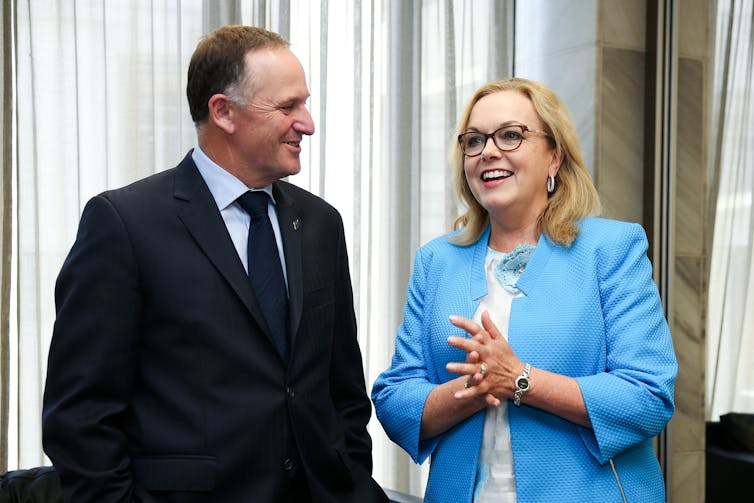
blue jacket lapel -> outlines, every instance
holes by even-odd
[[[544,271],[549,260],[554,250],[555,245],[543,234],[540,237],[535,251],[516,285],[519,290],[525,295],[529,295],[540,276]]]

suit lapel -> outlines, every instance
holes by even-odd
[[[277,215],[282,238],[285,258],[289,298],[289,327],[291,355],[293,351],[293,346],[301,317],[303,302],[302,257],[302,227],[305,223],[284,183],[277,182],[273,186],[273,192],[277,205]]]
[[[197,243],[214,266],[230,285],[257,322],[261,329],[270,340],[274,344],[261,310],[253,294],[246,272],[227,231],[225,224],[217,208],[216,203],[189,154],[179,165],[175,175],[174,197],[183,202],[178,212],[178,216]]]

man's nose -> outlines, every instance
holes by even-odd
[[[302,108],[293,126],[296,131],[302,134],[307,135],[312,135],[315,130],[314,122],[307,108],[303,107]]]

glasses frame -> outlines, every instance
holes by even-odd
[[[495,147],[504,152],[514,151],[520,147],[525,138],[524,133],[527,132],[539,134],[551,138],[550,134],[544,131],[532,129],[525,125],[521,124],[508,124],[497,129],[491,133],[484,133],[476,131],[471,131],[464,133],[458,135],[457,139],[460,148],[464,156],[469,157],[475,157],[481,155],[486,147],[488,141],[491,138]],[[521,132],[521,137],[518,144],[514,147],[510,148],[503,148],[497,144],[495,137],[498,132],[504,129],[509,129],[512,128],[520,128]],[[471,134],[484,136],[484,141],[481,150],[475,154],[467,154],[465,148],[464,149],[463,137]]]

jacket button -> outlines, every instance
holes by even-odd
[[[287,396],[291,399],[293,399],[295,396],[295,391],[293,387],[287,387],[286,392]]]
[[[294,464],[291,458],[286,458],[284,461],[282,466],[283,470],[287,471],[291,471],[293,469],[294,465]]]

